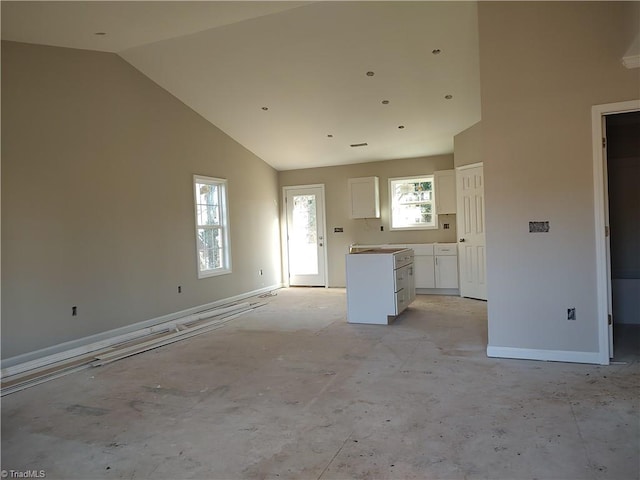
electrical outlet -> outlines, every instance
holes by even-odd
[[[178,284],[177,291],[178,293],[182,293],[182,287],[179,285]]]
[[[567,320],[576,320],[576,311],[575,307],[571,307],[573,308],[568,308],[567,313]]]
[[[72,316],[77,316],[77,306],[72,306]]]
[[[382,224],[380,227],[380,231],[384,231],[384,227]]]
[[[449,229],[450,227],[449,223],[444,223],[443,225],[443,229]]]
[[[259,269],[259,276],[263,276],[263,269]]]

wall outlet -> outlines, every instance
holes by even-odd
[[[380,227],[380,231],[384,231],[384,227],[382,224]]]
[[[567,313],[567,320],[576,320],[576,310],[573,306],[572,308],[568,308]]]
[[[450,227],[449,223],[444,223],[443,225],[443,229],[449,229]]]
[[[178,284],[177,291],[178,293],[182,293],[182,287],[179,285]]]
[[[263,269],[259,269],[258,274],[259,272],[259,276],[263,276]]]
[[[77,306],[72,306],[72,316],[77,316]]]

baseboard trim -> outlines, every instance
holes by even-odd
[[[416,288],[416,294],[423,295],[440,295],[455,296],[459,296],[459,289],[450,288],[446,289],[440,288]]]
[[[241,294],[183,310],[92,335],[8,358],[1,361],[2,377],[13,375],[95,351],[144,335],[145,330],[172,322],[180,323],[179,319],[185,319],[191,315],[282,288],[283,284],[279,283]]]
[[[533,349],[493,346],[489,345],[487,348],[487,356],[494,358],[524,359],[529,360],[552,361],[574,363],[601,364],[599,352],[564,351],[552,350]]]

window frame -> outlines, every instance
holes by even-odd
[[[426,174],[401,177],[388,178],[389,212],[389,228],[391,231],[414,230],[434,230],[439,228],[438,223],[438,219],[436,207],[436,190],[435,175],[433,174]],[[431,224],[415,224],[404,226],[394,227],[393,214],[396,201],[394,197],[394,191],[393,184],[398,183],[403,181],[414,183],[418,181],[430,181],[432,185],[431,196],[431,200],[422,202],[420,203],[430,203],[432,211],[432,220]]]
[[[194,216],[195,230],[195,249],[197,277],[200,279],[232,273],[231,264],[231,250],[229,228],[228,189],[228,181],[225,179],[200,175],[193,175]],[[217,268],[207,269],[201,269],[200,254],[202,250],[199,243],[199,233],[200,229],[219,230],[223,245],[222,248],[222,266]],[[199,224],[198,211],[199,202],[198,195],[198,185],[210,185],[218,187],[219,216],[219,220],[218,224],[208,225],[203,225]]]

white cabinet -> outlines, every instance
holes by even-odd
[[[350,254],[346,254],[347,298],[347,318],[349,323],[388,324],[392,322],[396,316],[403,312],[415,298],[413,252],[409,249],[380,248],[373,250]]]
[[[398,249],[407,248],[412,250],[414,254],[413,261],[413,277],[416,293],[423,294],[458,295],[459,291],[457,243],[437,243],[435,244],[397,244],[375,245],[352,245],[354,251],[377,249]]]
[[[435,244],[434,248],[435,258],[435,288],[442,289],[458,289],[458,274],[457,251],[457,245],[452,243],[450,244]]]
[[[361,218],[380,218],[379,183],[379,178],[375,176],[369,177],[352,178],[348,179],[349,207],[349,212],[350,218],[356,219]]]
[[[456,214],[456,181],[455,170],[434,171],[435,194],[436,212],[438,214]]]
[[[430,289],[435,288],[435,269],[434,246],[433,244],[414,244],[407,247],[414,250],[415,282],[416,288],[423,289]]]

